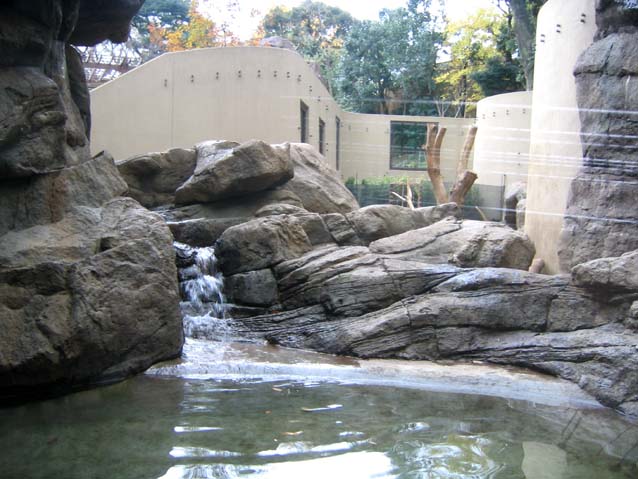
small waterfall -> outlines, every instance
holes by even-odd
[[[228,334],[228,307],[223,292],[223,276],[217,269],[217,261],[213,247],[194,247],[181,243],[175,242],[174,246],[176,251],[180,285],[180,290],[183,300],[180,305],[183,317],[185,335],[188,337],[218,340],[225,340]]]

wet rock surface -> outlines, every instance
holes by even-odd
[[[638,387],[638,337],[628,321],[632,317],[632,305],[637,291],[615,295],[613,290],[593,291],[576,284],[567,276],[550,277],[512,269],[490,268],[467,269],[448,265],[435,265],[372,252],[366,247],[348,247],[326,246],[295,259],[279,263],[272,269],[277,282],[279,307],[282,312],[233,320],[233,326],[241,336],[265,339],[280,345],[337,354],[365,357],[442,360],[447,359],[477,360],[522,366],[546,372],[574,381],[605,404],[635,416]]]
[[[128,189],[107,153],[91,158],[88,151],[89,114],[88,92],[76,51],[66,42],[72,36],[77,44],[95,41],[125,39],[130,19],[141,5],[141,0],[106,2],[33,0],[28,2],[8,1],[0,5],[0,47],[2,51],[0,81],[0,325],[3,331],[0,340],[0,399],[61,392],[99,382],[121,379],[143,370],[159,360],[175,357],[180,353],[183,341],[172,237],[162,217],[141,207],[135,200],[118,197]]]

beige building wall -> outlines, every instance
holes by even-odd
[[[535,243],[538,257],[546,261],[546,272],[552,274],[559,272],[557,246],[570,185],[582,162],[582,151],[579,133],[580,123],[576,99],[576,91],[573,70],[577,59],[581,52],[590,45],[596,30],[594,0],[549,0],[541,10],[538,19],[530,155],[528,183],[528,194],[525,231]]]
[[[161,151],[173,147],[190,147],[196,143],[212,139],[243,141],[258,138],[269,143],[300,142],[301,101],[308,107],[308,142],[319,149],[319,120],[325,123],[324,155],[331,166],[337,167],[337,118],[341,123],[340,134],[339,169],[344,180],[350,177],[363,178],[397,175],[426,176],[425,171],[390,170],[390,121],[436,122],[449,128],[442,149],[442,169],[446,179],[452,180],[465,135],[475,120],[383,115],[362,115],[342,111],[325,87],[301,56],[293,51],[275,48],[238,47],[196,50],[166,54],[96,89],[91,92],[93,122],[92,145],[94,153],[106,149],[118,160],[152,151]]]
[[[361,179],[388,176],[406,176],[416,178],[427,178],[427,172],[423,170],[392,169],[390,163],[391,129],[392,122],[400,122],[435,123],[447,129],[441,152],[441,171],[445,181],[453,182],[456,177],[456,168],[467,132],[475,123],[475,119],[466,119],[397,115],[374,115],[343,112],[345,142],[342,146],[342,154],[344,158],[341,174],[344,179],[350,178]]]
[[[517,92],[485,98],[477,103],[477,124],[478,128],[474,151],[474,171],[478,174],[478,184],[496,186],[502,186],[506,189],[515,182],[527,182],[528,164],[530,149],[530,133],[532,113],[532,92]]]
[[[273,48],[241,47],[196,50],[165,54],[98,88],[91,92],[93,122],[92,145],[94,152],[106,149],[118,160],[152,151],[160,151],[172,147],[190,147],[196,143],[212,139],[243,141],[258,138],[270,143],[300,140],[300,105],[302,101],[308,108],[308,142],[319,148],[319,119],[325,123],[325,152],[330,164],[335,164],[336,131],[335,118],[340,110],[324,86],[300,56],[292,51]]]

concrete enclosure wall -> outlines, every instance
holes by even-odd
[[[300,55],[292,51],[274,48],[238,47],[197,50],[166,54],[91,92],[93,122],[92,143],[93,151],[107,150],[118,160],[152,151],[160,151],[175,147],[189,147],[204,140],[221,139],[240,141],[260,139],[270,143],[297,142],[301,140],[301,104],[306,105],[308,114],[306,142],[319,149],[319,126],[322,121],[324,134],[323,151],[328,163],[340,171],[343,179],[354,177],[359,179],[389,175],[427,176],[426,171],[391,170],[390,165],[390,133],[392,121],[434,122],[447,127],[448,131],[442,147],[442,170],[447,180],[452,180],[466,133],[475,120],[431,117],[414,117],[383,115],[362,115],[342,111],[323,84]],[[337,165],[337,121],[340,125],[339,165]]]
[[[477,103],[477,124],[478,128],[474,151],[474,170],[478,176],[477,182],[484,185],[501,186],[506,188],[514,182],[527,182],[528,163],[530,147],[530,133],[532,113],[532,92],[517,92],[485,98]]]
[[[549,0],[540,11],[537,25],[536,52],[528,180],[528,194],[525,231],[535,243],[538,257],[545,259],[547,273],[559,273],[557,248],[570,185],[582,162],[582,148],[580,140],[580,124],[573,71],[577,58],[591,43],[596,30],[595,19],[595,0]]]

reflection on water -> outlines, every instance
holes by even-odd
[[[135,378],[122,384],[16,408],[0,410],[0,460],[3,478],[123,478],[199,479],[204,478],[329,478],[383,478],[602,479],[638,478],[638,429],[606,410],[581,411],[489,397],[439,393],[390,387],[294,381],[230,380],[189,380],[146,376]]]

